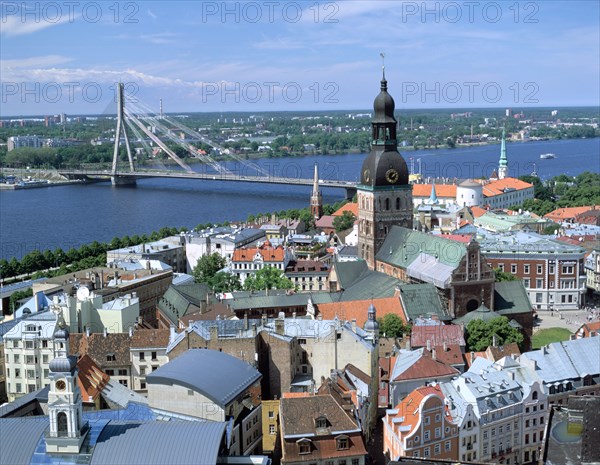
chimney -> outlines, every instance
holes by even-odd
[[[492,341],[492,345],[493,347],[497,347],[498,346],[497,341],[498,343],[496,334],[493,334]]]
[[[171,343],[175,338],[177,333],[176,333],[175,329],[176,329],[174,324],[171,323],[170,326],[170,335],[169,342]]]
[[[105,326],[103,329],[103,335],[106,339],[108,333],[107,330],[107,329]]]
[[[90,336],[90,330],[89,326],[86,326],[86,337],[89,338]]]
[[[470,354],[470,360],[471,364],[474,362],[475,358],[475,352],[471,351]]]
[[[352,329],[353,332],[356,333],[356,320],[354,317],[351,321]]]
[[[249,328],[249,324],[247,312],[245,312],[244,315],[244,322],[243,327],[246,332]]]
[[[252,326],[252,332],[254,337],[258,336],[257,335],[257,327],[256,323],[253,323]]]
[[[407,338],[405,346],[406,350],[411,350],[411,347],[410,336],[407,336]]]
[[[431,351],[431,341],[428,339],[426,343],[426,347],[427,351]]]
[[[214,341],[218,340],[218,328],[216,325],[210,327],[210,339]]]
[[[448,349],[447,343],[448,342],[444,341],[443,346],[443,350],[445,353]]]
[[[280,335],[284,335],[285,321],[282,319],[279,318],[275,320],[275,330],[276,334]]]
[[[261,316],[261,323],[264,328],[267,324],[267,315],[263,313]]]
[[[432,360],[436,360],[436,350],[434,347],[431,352],[431,356]]]
[[[131,326],[130,325],[128,329],[129,331],[129,337],[132,338],[133,334],[133,327]]]

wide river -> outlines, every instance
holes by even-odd
[[[60,247],[64,250],[94,241],[109,241],[116,236],[150,233],[164,226],[193,227],[201,223],[217,223],[229,220],[245,220],[248,215],[309,206],[310,188],[305,186],[268,185],[252,183],[166,179],[139,180],[136,188],[116,188],[107,183],[79,185],[0,192],[0,258],[20,257],[34,249],[46,250]],[[515,177],[536,171],[543,180],[561,174],[576,175],[586,170],[600,173],[600,139],[563,140],[507,144],[510,175]],[[489,176],[496,167],[499,156],[499,144],[466,148],[410,151],[403,152],[405,159],[425,177],[463,178]],[[315,162],[319,164],[320,178],[357,181],[365,154],[331,155],[257,160],[258,164],[275,176],[312,178]],[[324,189],[324,203],[331,203],[344,198],[343,189]],[[231,163],[229,167],[243,174],[254,174],[237,165]],[[554,153],[556,158],[542,161],[539,156],[544,153]]]

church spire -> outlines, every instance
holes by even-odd
[[[436,193],[435,182],[433,182],[432,185],[431,193],[429,198],[428,203],[434,205],[432,204],[437,204],[438,202],[437,194]]]
[[[322,195],[319,189],[319,184],[318,165],[315,161],[314,170],[313,188],[311,198],[311,213],[314,219],[317,220],[322,216],[323,212],[322,199]]]
[[[498,173],[498,179],[503,179],[507,176],[508,172],[508,163],[506,153],[505,131],[504,127],[502,132],[501,149],[501,153],[499,162]]]

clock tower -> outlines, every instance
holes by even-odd
[[[83,442],[88,432],[87,424],[84,424],[82,416],[82,403],[80,390],[77,383],[76,357],[68,355],[69,351],[69,331],[63,327],[59,327],[54,334],[54,358],[49,365],[50,388],[48,395],[48,411],[50,427],[45,436],[47,453],[74,454],[79,453]]]
[[[412,187],[409,183],[409,177],[407,164],[397,149],[397,122],[394,116],[395,104],[388,90],[384,69],[380,92],[374,102],[374,116],[372,123],[371,151],[363,163],[360,176],[360,181],[357,187],[359,232],[358,237],[358,255],[366,261],[370,269],[375,269],[375,257],[392,226],[397,225],[412,229],[413,218]]]

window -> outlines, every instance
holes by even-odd
[[[414,443],[417,444],[419,443],[419,437],[417,434],[414,438]]]
[[[541,288],[545,287],[543,285],[543,279],[536,279],[536,288]]]
[[[430,455],[430,448],[428,447],[426,448],[425,448],[423,452],[424,452],[423,456],[425,457],[429,457]]]
[[[549,274],[554,274],[555,271],[554,264],[549,264],[548,270]]]
[[[33,364],[34,362],[34,357],[31,355],[27,355],[25,360],[26,360],[25,364]]]
[[[144,352],[140,352],[139,357],[140,361],[145,360],[145,354]]]
[[[15,368],[15,376],[16,378],[20,378],[21,377],[20,370],[19,368]]]
[[[424,434],[424,441],[429,441],[430,437],[430,433],[429,431],[425,431]]]
[[[359,459],[355,458],[353,458],[351,464],[354,465],[359,465]]]
[[[525,444],[529,444],[529,434],[526,434],[525,437]]]
[[[25,341],[25,349],[33,349],[34,347],[34,341]]]
[[[140,389],[144,390],[145,388],[146,390],[146,383],[145,381],[141,381],[140,384]]]
[[[542,274],[543,272],[543,266],[540,264],[538,264],[537,267],[537,274]]]
[[[336,441],[336,444],[337,450],[345,450],[349,448],[349,442],[348,437],[347,437],[343,436],[345,437],[338,437]]]
[[[438,444],[435,444],[434,449],[434,455],[439,455],[441,452],[441,446],[438,442]]]
[[[105,373],[110,376],[114,376],[114,370],[112,369],[107,369],[106,368]]]
[[[114,353],[108,353],[106,356],[106,361],[116,361],[116,357]]]
[[[525,426],[527,429],[530,425],[530,420],[526,420],[525,425]]]
[[[436,414],[435,416],[435,420],[436,422],[440,422],[441,420],[441,416],[440,414]]]
[[[503,426],[499,426],[499,434],[502,434],[503,432]]]
[[[502,263],[501,262],[498,266],[499,270],[503,272],[504,272],[504,264]]]
[[[42,340],[42,348],[48,348],[48,340]]]
[[[543,300],[543,294],[541,293],[536,293],[536,303],[541,303]]]
[[[451,449],[451,441],[446,441],[445,444],[445,451],[450,451]]]
[[[276,434],[276,432],[275,425],[271,424],[270,426],[269,424],[269,434],[272,435]]]
[[[573,266],[562,265],[562,274],[573,274]]]
[[[483,434],[483,438],[486,439],[488,439],[488,430],[484,430]]]
[[[439,427],[435,428],[435,436],[436,438],[440,438],[441,436],[441,429],[442,428]]]
[[[19,354],[14,354],[14,363],[20,363],[20,358]]]
[[[491,430],[491,435],[493,438],[496,434],[496,430],[497,429],[493,428]]]
[[[128,384],[127,380],[119,380],[119,383],[127,387],[128,385]]]
[[[517,273],[517,265],[515,264],[511,264],[511,273],[513,274]]]
[[[530,266],[531,265],[528,264],[524,265],[524,272],[525,274],[529,274],[530,272]]]
[[[424,423],[425,425],[429,425],[430,423],[430,418],[429,416],[425,416]]]
[[[121,376],[127,376],[127,370],[125,369],[119,369],[118,371],[118,375]]]
[[[152,356],[152,360],[156,360],[157,358],[157,352],[153,351],[151,355]]]
[[[327,428],[327,419],[324,417],[320,417],[316,419],[316,428],[318,429],[322,429]]]
[[[146,374],[146,368],[145,366],[141,366],[139,372],[140,370],[140,375],[142,376]]]
[[[44,364],[47,364],[49,360],[48,356],[47,354],[43,354],[42,356],[42,360]]]
[[[18,348],[19,346],[19,341],[15,340],[14,342],[13,340],[13,348]]]
[[[414,451],[413,453],[413,457],[418,458],[419,456],[419,451]]]
[[[274,417],[274,411],[270,410],[268,413],[268,417],[269,419],[273,419]]]

